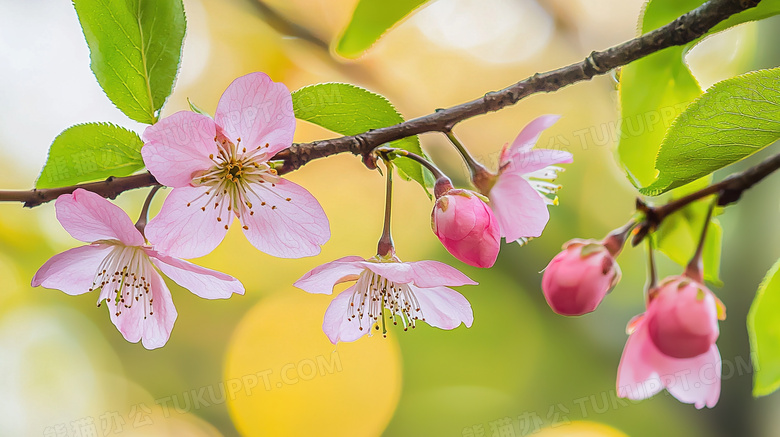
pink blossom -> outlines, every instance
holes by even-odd
[[[432,213],[432,227],[434,232],[448,251],[458,259],[472,266],[485,268],[493,266],[497,258],[500,247],[500,236],[498,223],[489,206],[475,192],[459,189],[452,189],[438,197]]]
[[[613,288],[620,278],[620,270],[612,255],[602,243],[595,240],[572,240],[564,245],[564,250],[554,257],[545,269],[542,281],[542,289],[549,306],[558,314],[570,316],[580,315],[594,311],[608,292]]]
[[[556,122],[561,117],[557,115],[544,115],[535,119],[522,130],[510,146],[504,146],[500,156],[498,177],[489,178],[488,183],[478,183],[482,192],[489,197],[492,208],[500,227],[501,236],[508,242],[517,241],[524,243],[527,239],[540,236],[549,219],[548,205],[557,204],[557,197],[549,197],[557,192],[560,186],[552,183],[562,169],[553,164],[571,163],[573,159],[570,153],[562,150],[540,149],[532,149],[542,132]]]
[[[436,261],[400,262],[397,258],[383,259],[378,256],[367,260],[356,256],[349,256],[321,265],[306,274],[293,285],[310,293],[331,294],[335,285],[347,281],[358,281],[342,292],[331,302],[324,316],[323,330],[332,343],[354,341],[371,331],[372,325],[378,331],[380,324],[384,335],[388,316],[393,324],[401,323],[405,330],[415,327],[416,321],[421,320],[432,326],[444,329],[453,329],[463,323],[469,328],[474,320],[470,303],[459,293],[447,287],[477,284],[455,268]]]
[[[279,176],[268,162],[274,155],[292,144],[295,123],[290,92],[283,84],[276,83],[263,73],[251,73],[233,81],[221,97],[214,118],[188,111],[178,112],[147,128],[142,136],[145,142],[142,153],[146,166],[160,183],[174,188],[166,199],[160,212],[146,227],[147,236],[164,252],[186,258],[202,256],[216,248],[225,236],[234,216],[238,218],[249,241],[258,249],[273,256],[292,258],[316,255],[330,236],[328,220],[318,202],[306,189]]]
[[[720,393],[722,363],[717,345],[712,344],[706,352],[691,358],[673,358],[660,351],[650,337],[647,320],[657,310],[652,302],[645,315],[640,316],[629,325],[629,336],[622,355],[617,375],[617,392],[620,397],[636,400],[650,398],[665,388],[681,402],[694,404],[698,410],[706,406],[710,408],[716,406]]]
[[[653,311],[647,318],[648,331],[651,339],[659,350],[666,355],[677,358],[692,358],[708,351],[715,343],[719,335],[718,316],[720,302],[706,286],[684,276],[675,276],[665,280],[658,289],[651,294]]]
[[[146,349],[162,347],[168,340],[177,315],[170,293],[158,269],[177,283],[200,297],[208,299],[227,298],[234,294],[244,294],[243,285],[231,276],[195,265],[163,254],[146,244],[144,237],[134,226],[129,217],[118,207],[95,193],[79,189],[61,196],[55,202],[57,218],[70,236],[90,244],[65,251],[52,257],[38,271],[32,279],[32,285],[61,290],[70,295],[77,295],[99,289],[98,306],[105,300],[112,320],[126,340],[134,343],[140,340]]]

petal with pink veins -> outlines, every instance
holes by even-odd
[[[331,294],[335,285],[346,281],[358,279],[359,275],[364,269],[363,265],[364,259],[357,256],[348,256],[327,263],[319,266],[308,272],[293,284],[296,287],[310,293],[319,294]]]
[[[145,243],[143,236],[135,227],[128,215],[119,207],[97,194],[83,189],[77,189],[71,194],[64,194],[58,197],[55,203],[56,216],[63,227],[73,238],[90,243],[100,240],[117,240],[128,246],[139,246]]]
[[[31,283],[32,287],[42,286],[51,289],[58,289],[70,295],[78,295],[88,292],[92,288],[94,279],[101,263],[111,251],[111,246],[102,244],[96,244],[73,248],[53,256],[36,272]]]
[[[519,175],[511,173],[506,173],[501,175],[489,193],[492,209],[501,229],[501,234],[509,243],[523,237],[537,237],[541,235],[549,219],[549,212],[546,204],[540,194],[531,186],[529,182]]]
[[[188,111],[181,111],[164,118],[155,124],[147,127],[143,134],[144,145],[141,151],[146,166],[149,170],[161,184],[172,187],[181,187],[190,186],[194,173],[208,169],[214,164],[208,156],[218,154],[218,148],[215,141],[216,129],[214,121],[207,116]]]
[[[373,324],[367,311],[361,320],[356,319],[358,318],[351,319],[348,314],[349,306],[352,295],[356,292],[354,284],[339,294],[332,301],[325,312],[323,324],[323,330],[331,342],[335,344],[340,341],[343,342],[352,342],[369,333]]]
[[[540,116],[533,120],[522,129],[509,148],[502,151],[501,164],[503,164],[505,159],[511,158],[515,153],[530,150],[537,142],[542,132],[550,127],[560,119],[561,115],[554,115],[553,114]]]
[[[148,223],[145,229],[145,235],[158,251],[178,258],[193,258],[203,256],[214,250],[224,238],[227,232],[226,228],[232,222],[233,214],[225,211],[226,204],[215,208],[213,202],[207,202],[210,196],[206,194],[208,187],[182,187],[173,189],[164,202],[160,212]],[[229,203],[229,198],[224,198],[222,203]]]
[[[512,155],[502,168],[502,176],[510,173],[514,173],[522,175],[538,171],[553,165],[573,162],[573,155],[567,151],[551,149],[536,149],[528,151],[520,152]]]
[[[709,351],[695,357],[676,361],[685,361],[685,363],[676,363],[663,373],[673,376],[673,381],[667,385],[667,389],[675,398],[684,403],[693,404],[698,410],[706,406],[712,409],[717,403],[720,396],[722,363],[717,345],[713,344]]]
[[[266,160],[291,145],[296,123],[293,111],[291,93],[284,84],[274,82],[265,73],[255,72],[235,79],[227,88],[220,99],[215,115],[215,121],[223,130],[227,138],[235,143],[241,137],[241,145],[249,149],[270,145],[264,153]]]
[[[244,295],[245,289],[241,282],[229,275],[209,269],[153,251],[147,250],[154,265],[158,267],[163,273],[179,285],[202,298],[209,299],[223,299],[228,298],[235,294]]]
[[[441,262],[430,260],[410,262],[401,263],[397,262],[378,263],[374,262],[364,262],[363,266],[393,282],[402,283],[413,283],[419,287],[453,286],[468,285],[476,285],[477,283],[455,268]]]
[[[252,205],[251,213],[245,210],[241,214],[240,219],[245,228],[244,233],[249,241],[258,249],[270,255],[283,258],[297,258],[316,255],[321,251],[320,246],[329,240],[330,236],[329,222],[320,204],[306,189],[290,181],[281,178],[274,184],[266,183],[252,185],[254,191],[246,194]]]
[[[141,340],[144,347],[149,350],[164,346],[169,339],[177,314],[169,289],[160,275],[156,270],[150,267],[150,295],[153,300],[151,307],[143,300],[133,301],[129,309],[120,302],[119,309],[121,313],[117,316],[117,306],[115,300],[107,299],[111,320],[126,340],[132,343],[136,343]]]
[[[446,287],[441,287],[419,288],[414,287],[412,290],[417,298],[425,322],[432,326],[444,329],[454,329],[462,323],[467,327],[471,327],[473,320],[473,312],[470,304],[464,296],[457,292]]]

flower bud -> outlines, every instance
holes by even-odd
[[[665,355],[676,358],[692,358],[707,352],[716,341],[719,334],[718,319],[722,309],[722,304],[704,285],[684,276],[677,276],[665,279],[656,291],[651,294],[648,309],[648,328],[650,337],[658,349]]]
[[[545,269],[542,281],[542,289],[549,306],[558,314],[570,316],[581,315],[595,310],[605,296],[620,279],[620,270],[612,255],[603,244],[594,240],[573,240],[564,245],[564,250],[554,257]]]
[[[498,223],[488,205],[475,192],[459,189],[451,189],[437,196],[437,200],[432,213],[432,227],[434,232],[448,251],[458,259],[470,265],[485,268],[493,266],[496,260],[500,246],[500,232]]]

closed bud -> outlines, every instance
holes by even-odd
[[[442,194],[437,193],[437,200],[432,213],[432,229],[447,250],[458,259],[472,266],[485,268],[493,266],[497,258],[500,247],[500,231],[498,223],[488,205],[482,200],[481,196],[469,190],[457,189],[451,189]]]
[[[722,304],[709,289],[702,284],[684,276],[676,276],[665,279],[658,289],[651,293],[648,308],[652,307],[653,311],[648,311],[647,323],[650,337],[661,353],[674,358],[692,358],[707,352],[716,341],[719,334],[718,319],[726,316]]]
[[[542,281],[542,289],[549,306],[558,314],[569,316],[581,315],[594,311],[608,292],[616,285],[620,277],[620,270],[612,255],[602,243],[594,240],[573,240],[564,245],[564,250],[554,257],[545,269]]]

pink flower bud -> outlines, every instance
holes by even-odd
[[[558,314],[570,316],[579,315],[594,311],[604,297],[614,286],[620,278],[620,270],[613,257],[603,244],[594,240],[573,240],[564,245],[564,250],[554,257],[545,269],[542,281],[542,289],[549,306]]]
[[[664,280],[659,288],[650,294],[652,312],[648,311],[648,328],[650,337],[658,349],[665,355],[676,358],[692,358],[707,352],[716,341],[719,335],[718,320],[722,305],[708,288],[702,284],[683,276],[676,276]]]
[[[432,227],[434,232],[448,251],[458,259],[470,265],[485,268],[493,266],[496,260],[500,246],[500,232],[498,223],[488,205],[475,192],[459,189],[451,189],[438,197],[432,213]]]

